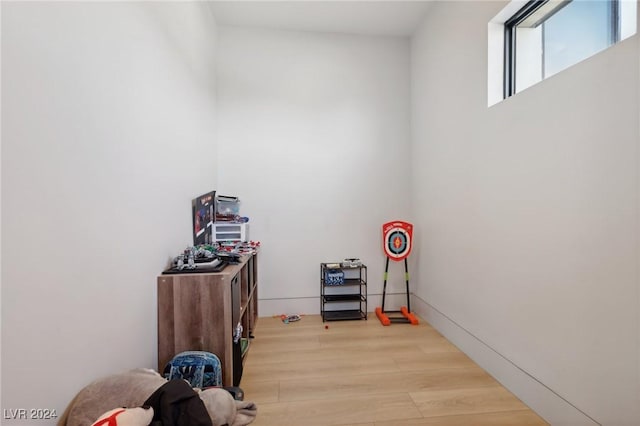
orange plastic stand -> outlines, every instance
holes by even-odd
[[[412,313],[408,311],[407,307],[401,306],[400,312],[404,318],[406,318],[407,322],[411,323],[413,325],[418,325],[419,321],[417,317]],[[375,313],[378,318],[383,326],[387,326],[391,325],[391,319],[384,313],[382,311],[381,307],[377,307],[375,310]]]
[[[402,308],[401,306],[401,312],[404,317],[407,318],[412,325],[417,325],[419,324],[419,320],[412,314],[414,313],[408,312],[408,311],[407,307],[403,306]]]
[[[376,315],[379,319],[383,326],[388,326],[392,323],[391,322],[387,315],[383,313],[381,307],[376,307],[375,311]]]

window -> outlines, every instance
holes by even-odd
[[[635,19],[621,18],[626,12],[626,0],[532,0],[527,3],[504,23],[504,99],[589,57],[628,36],[635,33]]]

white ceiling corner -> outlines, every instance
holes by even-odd
[[[381,36],[411,36],[422,22],[432,2],[428,1],[413,1],[393,0],[381,1],[359,0],[342,0],[316,1],[312,0],[280,1],[261,0],[259,1],[230,0],[226,1],[211,1],[210,5],[217,23],[221,25],[226,25],[298,31],[311,31]]]

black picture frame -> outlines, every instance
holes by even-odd
[[[206,244],[211,244],[213,241],[213,224],[215,220],[215,195],[216,191],[212,191],[196,197],[192,201],[192,218],[193,240],[194,246]]]

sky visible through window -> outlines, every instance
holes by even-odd
[[[543,79],[550,76],[606,48],[613,43],[612,36],[611,2],[598,0],[573,0],[566,6],[556,13],[543,23],[543,44],[544,52]]]

